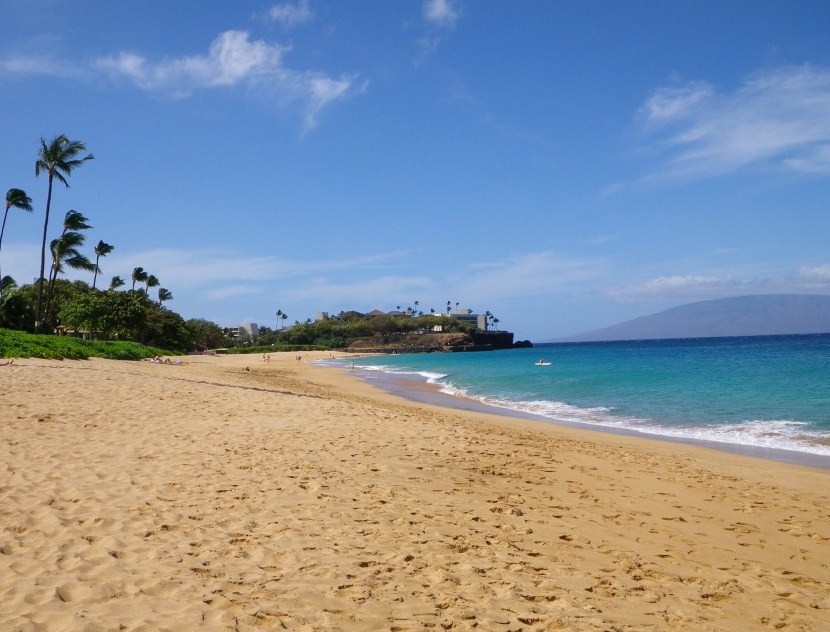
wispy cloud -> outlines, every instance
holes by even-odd
[[[294,301],[314,300],[317,304],[330,305],[373,305],[380,306],[404,299],[400,297],[417,296],[431,289],[434,282],[427,277],[416,276],[384,275],[356,280],[350,279],[331,279],[327,277],[319,277],[287,290],[284,294],[285,298]]]
[[[85,77],[89,73],[73,64],[47,56],[39,55],[28,56],[22,55],[16,55],[0,60],[0,73],[8,75],[39,75],[67,79],[76,79]]]
[[[798,270],[798,278],[800,285],[806,289],[830,291],[830,263],[824,265],[803,267]]]
[[[308,0],[298,0],[300,1],[292,5],[291,3],[277,4],[271,7],[267,14],[270,19],[281,24],[287,28],[293,27],[311,21],[314,16]]]
[[[775,167],[808,174],[830,174],[830,69],[810,66],[789,67],[771,69],[751,75],[733,92],[719,91],[715,86],[702,82],[658,88],[645,102],[640,111],[644,130],[653,140],[652,148],[664,162],[649,179],[653,181],[686,180],[717,176],[756,166]]]
[[[342,259],[304,261],[280,259],[271,256],[253,257],[230,251],[209,250],[155,249],[109,257],[105,264],[105,272],[117,271],[125,278],[134,267],[141,266],[159,278],[165,287],[178,289],[177,298],[184,294],[199,295],[206,300],[219,300],[236,296],[264,294],[277,285],[283,301],[308,301],[320,305],[381,305],[410,300],[414,297],[443,296],[454,297],[471,304],[486,303],[500,299],[531,296],[565,290],[585,281],[600,278],[607,268],[602,259],[565,257],[546,251],[491,261],[472,262],[451,275],[407,274],[413,253],[393,252]]]
[[[211,44],[207,55],[196,55],[164,60],[154,63],[137,54],[123,52],[115,56],[100,58],[94,63],[98,68],[130,78],[141,88],[166,92],[180,96],[186,96],[197,89],[233,86],[244,81],[249,81],[282,71],[282,54],[289,49],[273,44],[269,44],[261,40],[251,41],[246,31],[226,31],[218,36]]]
[[[542,251],[496,261],[473,263],[449,280],[454,284],[454,291],[477,301],[491,299],[514,298],[525,296],[536,296],[564,290],[576,284],[599,278],[607,270],[604,259],[584,257],[565,257],[549,251]]]
[[[301,261],[281,259],[271,256],[250,257],[233,251],[213,250],[191,250],[167,248],[161,248],[136,252],[120,256],[113,254],[107,261],[107,269],[130,270],[136,266],[142,266],[171,286],[191,288],[229,284],[239,287],[269,281],[311,277],[336,272],[380,269],[404,257],[404,253],[397,252],[363,255],[349,259]],[[148,260],[152,262],[152,268],[147,265]]]
[[[427,0],[423,3],[422,12],[425,20],[432,25],[443,28],[452,28],[455,24],[460,16],[460,11],[453,0]]]
[[[624,303],[643,301],[664,301],[689,302],[699,300],[754,294],[791,293],[830,293],[830,264],[810,267],[803,267],[794,273],[757,277],[743,277],[731,274],[719,275],[678,275],[657,277],[633,284],[606,288],[600,291],[601,295],[616,301]]]
[[[422,7],[422,16],[429,30],[418,40],[419,53],[415,65],[420,65],[431,55],[435,52],[446,36],[446,32],[454,28],[461,14],[456,0],[424,0]]]
[[[196,91],[232,87],[240,85],[283,104],[300,102],[305,129],[312,129],[316,126],[319,114],[328,105],[363,91],[366,86],[353,74],[332,78],[319,71],[297,71],[286,67],[283,62],[284,56],[290,51],[290,47],[258,40],[252,40],[247,32],[231,30],[220,34],[210,45],[207,54],[186,56],[152,61],[139,54],[125,52],[97,59],[94,63],[95,68],[117,77],[126,77],[143,90],[163,93],[175,98],[184,98]]]

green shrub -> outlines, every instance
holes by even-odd
[[[0,329],[0,357],[58,359],[86,359],[93,357],[127,360],[137,360],[158,355],[176,355],[168,351],[131,342],[115,341],[88,341],[72,337],[30,334],[25,332],[4,329]]]

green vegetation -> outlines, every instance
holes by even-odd
[[[158,355],[169,355],[168,351],[131,342],[109,341],[88,341],[70,337],[45,335],[0,329],[0,357],[59,359],[88,359],[92,357],[125,360],[137,360]]]
[[[107,290],[97,289],[101,260],[114,250],[114,246],[101,240],[85,255],[87,232],[93,228],[88,217],[75,209],[67,211],[54,239],[48,240],[55,181],[69,187],[69,176],[94,157],[82,142],[60,134],[48,142],[41,137],[35,163],[35,175],[46,174],[47,181],[38,277],[30,284],[19,286],[12,277],[0,275],[0,326],[2,334],[0,357],[84,358],[91,356],[134,358],[166,353],[226,348],[244,352],[350,348],[373,349],[416,349],[455,348],[473,345],[474,327],[450,316],[452,301],[447,301],[446,316],[431,308],[429,316],[419,311],[419,301],[401,313],[401,306],[391,315],[366,316],[356,312],[345,312],[319,321],[285,326],[288,316],[281,309],[276,311],[278,331],[260,327],[260,338],[255,341],[231,337],[231,331],[203,319],[186,320],[163,304],[173,300],[173,292],[161,286],[159,278],[137,265],[128,278],[114,275]],[[22,189],[10,188],[6,194],[6,203],[0,233],[1,249],[10,209],[32,212],[32,201]],[[89,273],[90,283],[60,278],[69,268]],[[487,322],[497,326],[499,320],[487,311]],[[45,336],[26,337],[25,332]]]
[[[94,259],[83,252],[87,231],[92,228],[87,217],[76,209],[67,211],[56,237],[49,242],[50,219],[55,181],[69,187],[68,180],[75,170],[93,158],[82,141],[73,140],[62,134],[48,142],[41,137],[35,163],[35,175],[45,174],[48,180],[39,261],[39,275],[32,284],[20,286],[9,276],[0,276],[0,327],[21,332],[67,334],[48,344],[33,338],[23,345],[9,345],[0,351],[0,355],[33,355],[47,357],[87,357],[92,354],[107,357],[131,357],[147,346],[176,352],[226,345],[230,342],[225,332],[215,325],[211,335],[204,335],[205,329],[197,320],[191,330],[180,315],[162,306],[173,299],[173,292],[160,286],[160,279],[138,266],[131,274],[132,285],[129,290],[121,290],[126,285],[120,276],[113,276],[108,291],[96,289],[101,259],[113,251],[114,246],[100,239],[93,248]],[[32,201],[22,189],[10,188],[7,193],[0,235],[0,249],[10,209],[32,211]],[[91,285],[84,281],[70,282],[59,277],[68,269],[81,270],[90,273]],[[94,340],[120,340],[115,346],[75,346],[72,337]],[[150,288],[157,288],[157,300],[151,300]],[[125,340],[140,343],[137,347],[124,346]]]
[[[451,317],[438,315],[408,316],[365,316],[356,312],[344,312],[339,315],[312,322],[298,323],[289,328],[275,332],[267,331],[261,334],[258,345],[289,346],[293,348],[310,348],[327,349],[346,348],[359,342],[366,346],[382,347],[399,342],[404,338],[430,334],[439,325],[443,334],[455,334],[470,335],[474,330],[473,326],[459,321]]]

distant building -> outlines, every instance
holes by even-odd
[[[460,308],[451,314],[447,312],[446,316],[471,325],[480,331],[489,331],[489,326],[488,319],[486,314],[478,314],[469,309]],[[369,318],[382,316],[391,317],[415,317],[418,315],[413,309],[408,309],[404,312],[396,310],[386,312],[376,309],[362,315]],[[441,331],[440,324],[433,328],[433,331]],[[435,311],[432,316],[444,316]]]
[[[229,333],[234,339],[241,340],[249,340],[254,341],[259,338],[259,329],[257,323],[243,323],[238,327],[230,328]]]
[[[471,324],[479,330],[484,331],[488,330],[488,325],[486,315],[482,314],[475,314],[471,309],[458,309],[452,316],[461,322]]]

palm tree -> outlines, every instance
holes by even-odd
[[[281,309],[278,309],[276,313],[278,327],[280,327],[281,319],[283,317],[283,313]]]
[[[86,217],[78,211],[70,210],[65,215],[61,234],[59,238],[52,241],[49,248],[53,256],[49,275],[46,296],[46,301],[43,320],[47,321],[51,306],[54,286],[58,274],[63,271],[65,264],[74,269],[92,270],[93,264],[77,249],[84,244],[85,238],[79,231],[91,228]]]
[[[162,287],[158,291],[158,298],[159,306],[161,306],[164,301],[172,300],[173,297],[172,292],[167,289]]]
[[[94,290],[96,286],[97,276],[100,270],[99,263],[100,258],[110,253],[115,247],[100,240],[94,250],[96,256],[93,283],[92,287]]]
[[[13,188],[8,190],[6,197],[5,211],[2,224],[2,228],[0,228],[0,250],[2,247],[2,241],[9,209],[13,207],[30,212],[32,211],[31,198],[28,197],[24,191],[20,189]],[[0,287],[0,296],[2,296],[2,287]]]
[[[288,317],[286,313],[282,313],[281,318],[284,323],[285,319],[286,321]],[[284,325],[281,325],[281,329],[282,329]]]
[[[80,253],[79,249],[83,244],[86,238],[80,232],[69,231],[51,242],[50,247],[53,256],[53,260],[48,281],[45,308],[43,312],[44,323],[48,321],[52,304],[54,285],[58,275],[63,272],[66,266],[75,269],[91,271],[95,265],[87,257]]]
[[[147,279],[148,275],[142,267],[134,267],[131,277],[132,281],[132,290],[135,290],[135,286],[137,282],[144,283]]]
[[[120,276],[116,275],[112,277],[110,284],[109,290],[114,290],[125,285],[125,282]]]
[[[154,275],[150,274],[144,279],[145,285],[145,293],[149,293],[149,289],[152,287],[158,287],[160,284],[159,280]]]
[[[45,267],[46,249],[46,244],[52,196],[53,182],[56,178],[68,188],[67,178],[73,170],[94,157],[91,153],[80,157],[87,150],[84,142],[71,140],[66,136],[62,134],[55,137],[48,145],[42,137],[37,160],[35,164],[35,174],[37,178],[43,170],[48,174],[48,191],[42,239],[40,270],[38,281],[38,293],[35,316],[35,331],[40,327],[41,308]]]
[[[17,283],[12,277],[8,275],[4,277],[0,277],[0,295],[7,290],[11,290],[17,287]]]

